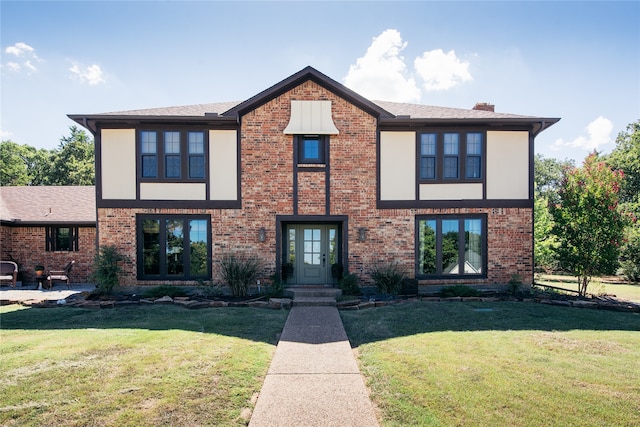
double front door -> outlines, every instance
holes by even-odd
[[[293,275],[287,279],[288,284],[307,285],[328,285],[333,283],[334,279],[331,273],[331,266],[339,261],[338,224],[289,224],[286,228],[287,242],[285,260],[293,266]]]

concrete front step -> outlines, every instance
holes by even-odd
[[[335,299],[338,296],[342,294],[341,289],[332,288],[328,287],[292,287],[287,289],[287,292],[292,295],[294,299],[298,297],[330,297]]]
[[[328,297],[306,296],[296,296],[293,300],[292,305],[297,307],[304,306],[337,306],[336,297]]]
[[[293,298],[292,306],[336,306],[336,297],[341,295],[342,291],[339,289],[320,286],[308,286],[304,287],[292,287],[287,289],[287,293]]]

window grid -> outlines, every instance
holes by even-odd
[[[433,277],[482,276],[486,275],[486,236],[485,225],[487,220],[483,217],[473,216],[453,217],[438,216],[434,217],[417,217],[416,234],[417,255],[416,264],[416,276],[421,277]]]
[[[437,134],[421,134],[421,146],[420,169],[420,175],[421,179],[436,179],[436,174]]]
[[[189,181],[194,180],[201,181],[206,179],[206,160],[207,140],[205,131],[169,130],[147,130],[139,131],[139,174],[142,179],[157,180],[176,180]]]
[[[484,165],[483,160],[485,148],[484,143],[484,132],[429,132],[419,133],[417,150],[418,156],[416,167],[418,179],[424,182],[476,182],[483,179],[483,171]]]

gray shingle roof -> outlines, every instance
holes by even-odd
[[[166,107],[159,108],[143,109],[104,113],[104,115],[125,116],[203,116],[207,113],[216,113],[220,114],[232,108],[241,103],[241,101],[233,101],[231,102],[226,102],[199,104],[193,105]]]
[[[373,103],[397,116],[409,116],[413,118],[452,119],[489,119],[518,118],[535,118],[530,116],[502,113],[480,110],[466,109],[425,105],[383,101],[372,101]],[[122,111],[105,113],[102,115],[111,116],[189,116],[194,117],[199,116],[203,116],[207,113],[216,113],[221,114],[238,105],[241,101],[211,103],[191,105]]]
[[[383,101],[372,101],[386,110],[397,116],[402,115],[408,115],[412,118],[454,119],[491,119],[514,118],[532,118],[534,117],[520,115],[501,113],[489,111],[434,106],[428,105],[403,103]]]
[[[1,186],[0,191],[0,221],[14,221],[18,220],[26,225],[37,223],[96,223],[95,186]]]

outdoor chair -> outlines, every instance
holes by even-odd
[[[49,289],[53,288],[52,287],[52,283],[54,280],[61,281],[65,281],[69,290],[70,288],[70,274],[72,269],[75,262],[76,261],[72,260],[65,266],[63,270],[50,270],[47,278]]]
[[[0,261],[0,281],[10,281],[12,287],[15,287],[18,273],[18,267],[16,263],[11,261]]]

